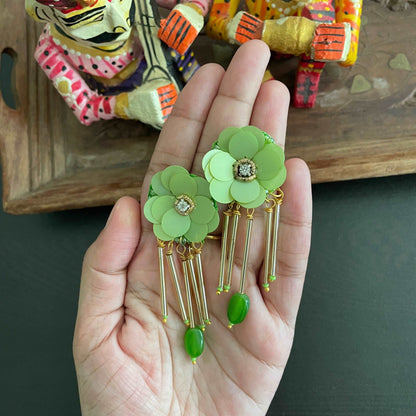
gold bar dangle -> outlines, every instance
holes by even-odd
[[[242,295],[245,291],[245,284],[247,267],[248,261],[251,236],[252,227],[253,223],[254,209],[247,209],[247,224],[245,241],[243,259],[241,272],[240,285],[239,291]]]
[[[196,267],[199,288],[200,290],[200,296],[202,305],[202,309],[203,319],[206,325],[210,325],[211,323],[209,316],[208,308],[207,304],[205,286],[202,265],[202,261],[201,257],[202,255],[202,249],[203,243],[198,247],[194,242],[192,245]]]
[[[187,248],[181,244],[182,250],[177,245],[177,251],[180,256],[181,260],[185,286],[185,291],[187,302],[188,309],[189,323],[190,328],[194,328],[195,326],[192,299],[189,281],[189,278],[187,264],[187,259],[185,255]]]
[[[192,287],[197,308],[197,312],[199,321],[199,326],[203,332],[205,329],[205,325],[203,317],[201,301],[195,272],[193,264],[193,255],[190,247],[189,246],[188,254],[186,260],[188,267],[188,271]]]
[[[189,320],[187,316],[182,296],[177,272],[175,266],[173,258],[173,241],[168,242],[168,248],[165,256],[168,262],[169,267],[172,280],[174,284],[179,305],[182,319],[186,325],[189,325]]]
[[[227,292],[230,290],[231,286],[232,274],[234,262],[234,257],[235,247],[238,225],[239,218],[241,214],[239,210],[241,206],[237,203],[233,206],[232,217],[232,223],[231,238],[229,246],[228,265],[227,270],[226,281],[224,287],[224,291]]]
[[[232,214],[232,210],[233,204],[229,204],[229,208],[223,213],[224,217],[223,229],[221,241],[221,255],[220,270],[219,281],[216,293],[218,296],[224,289],[224,283],[225,265],[227,258],[228,252],[227,247],[228,249],[228,239],[229,219]]]
[[[271,244],[272,224],[273,212],[275,204],[274,199],[266,199],[266,206],[265,210],[266,216],[266,228],[265,251],[265,255],[263,267],[263,287],[266,292],[270,291],[269,284],[270,260]]]
[[[277,276],[276,270],[277,248],[278,235],[280,216],[280,208],[283,202],[284,194],[282,190],[278,188],[275,194],[273,194],[275,202],[276,203],[273,215],[273,228],[272,237],[271,256],[269,276],[268,278],[270,282],[275,281]]]
[[[159,265],[160,287],[161,309],[163,323],[167,323],[168,316],[166,296],[166,287],[164,267],[164,258],[163,251],[165,247],[165,242],[157,238],[158,246],[158,257]]]

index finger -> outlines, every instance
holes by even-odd
[[[202,174],[201,161],[205,153],[210,149],[212,144],[218,137],[221,131],[228,127],[242,127],[248,125],[252,116],[253,109],[270,57],[270,51],[266,44],[261,41],[253,40],[242,45],[236,52],[225,74],[219,87],[218,93],[213,102],[205,125],[195,158],[192,171],[198,174]]]

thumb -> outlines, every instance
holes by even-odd
[[[105,227],[96,240],[87,251],[84,260],[81,281],[78,316],[78,321],[93,317],[107,315],[118,310],[123,307],[127,280],[127,269],[137,247],[141,235],[140,212],[140,205],[135,199],[128,197],[123,197],[115,205]]]

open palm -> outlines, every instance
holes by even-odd
[[[269,133],[283,147],[289,98],[286,88],[277,81],[261,82],[269,57],[269,49],[261,41],[251,41],[239,48],[226,72],[219,66],[210,64],[201,68],[180,95],[173,111],[162,131],[143,184],[142,205],[131,198],[122,198],[115,206],[105,228],[85,256],[76,329],[74,339],[74,353],[83,415],[151,416],[164,415],[262,415],[266,413],[280,380],[290,352],[306,268],[310,241],[311,203],[310,180],[308,169],[302,161],[294,159],[286,162],[288,177],[283,187],[285,198],[281,211],[278,247],[278,279],[266,294],[258,283],[262,270],[264,227],[260,208],[254,222],[246,289],[250,299],[250,310],[244,322],[228,330],[227,311],[230,294],[216,295],[220,253],[220,241],[208,240],[203,247],[203,260],[208,306],[212,323],[205,332],[205,350],[193,366],[183,346],[184,328],[172,285],[167,285],[169,316],[167,324],[161,322],[159,291],[159,274],[156,243],[151,224],[144,219],[142,209],[152,175],[172,164],[181,165],[193,173],[202,175],[201,160],[224,127],[254,125]],[[238,235],[232,291],[237,287],[242,258],[241,254],[244,234]]]

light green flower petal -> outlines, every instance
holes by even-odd
[[[258,179],[259,184],[262,186],[270,192],[273,192],[283,184],[286,178],[286,168],[282,167],[277,175],[272,178],[273,179],[266,180],[262,180]]]
[[[172,193],[176,196],[183,194],[191,196],[195,195],[197,191],[197,184],[193,178],[187,173],[181,173],[172,175],[169,183],[169,188]]]
[[[192,222],[188,230],[184,235],[185,238],[189,241],[195,243],[200,242],[204,240],[208,232],[208,227],[206,224],[200,225]]]
[[[259,196],[260,190],[262,189],[259,184],[256,180],[249,182],[242,182],[236,180],[231,184],[230,191],[232,196],[234,200],[240,203],[247,203],[256,200]]]
[[[152,187],[154,192],[158,195],[170,195],[170,191],[162,185],[161,178],[162,172],[158,172],[152,177],[151,183],[151,187]]]
[[[257,178],[259,179],[266,180],[271,179],[278,174],[279,171],[282,167],[284,160],[282,160],[282,156],[283,152],[280,147],[274,144],[266,144],[263,149],[254,156],[252,160],[255,164],[257,169]]]
[[[246,126],[241,129],[242,131],[251,133],[252,134],[255,136],[258,142],[258,151],[260,151],[264,146],[266,142],[265,139],[264,132],[258,128],[254,126]]]
[[[198,224],[205,224],[209,223],[217,211],[213,205],[212,200],[203,196],[196,196],[194,199],[195,204],[195,208],[189,215],[192,221]]]
[[[201,177],[197,176],[193,177],[194,180],[197,184],[197,190],[196,195],[200,196],[204,196],[208,198],[212,197],[211,196],[209,192],[209,184],[207,180]]]
[[[251,201],[248,203],[241,203],[241,206],[245,208],[256,208],[260,206],[265,202],[267,194],[266,190],[262,187],[261,188],[259,195],[255,200]]]
[[[164,187],[168,189],[169,187],[169,183],[172,176],[179,173],[188,174],[189,174],[187,170],[184,168],[180,166],[176,165],[173,165],[168,167],[161,172],[161,181]]]
[[[232,184],[235,180],[227,181],[229,182],[220,181],[213,179],[210,183],[210,192],[212,196],[213,199],[221,203],[229,203],[233,201],[233,197],[232,197],[230,192],[230,188]]]
[[[251,159],[258,151],[258,141],[256,137],[250,133],[246,132],[240,130],[239,132],[233,135],[229,142],[229,152],[233,158],[237,160],[245,158]]]
[[[151,213],[153,217],[155,220],[155,222],[160,223],[164,214],[170,209],[174,207],[174,202],[175,204],[176,199],[174,196],[170,195],[166,195],[162,196],[157,196],[157,198],[152,204],[151,209]]]
[[[153,232],[157,238],[158,238],[163,241],[169,241],[173,240],[173,238],[165,233],[162,228],[161,224],[154,224],[153,227]]]
[[[239,128],[235,127],[229,127],[222,131],[218,139],[218,144],[221,150],[228,152],[229,151],[229,147],[228,147],[231,137],[240,130]]]
[[[234,179],[233,166],[236,160],[228,153],[224,152],[220,152],[213,156],[213,157],[208,165],[210,172],[215,179],[222,181],[229,181]]]
[[[211,221],[207,224],[208,228],[207,234],[208,233],[210,233],[214,231],[218,228],[220,220],[220,218],[218,213],[217,211]]]
[[[153,216],[151,211],[153,203],[160,197],[158,196],[153,196],[147,200],[144,206],[144,215],[147,220],[152,223],[156,223],[157,222],[155,218]]]
[[[191,220],[189,216],[185,216],[178,214],[174,207],[166,212],[163,216],[161,224],[162,228],[165,233],[173,238],[179,237],[185,234],[188,230],[191,224]]]
[[[211,173],[209,167],[209,163],[204,170],[204,174],[207,181],[210,183],[214,178]]]
[[[205,170],[206,168],[206,167],[212,158],[216,153],[221,152],[221,150],[219,149],[213,149],[211,150],[205,154],[202,160],[202,169]]]

